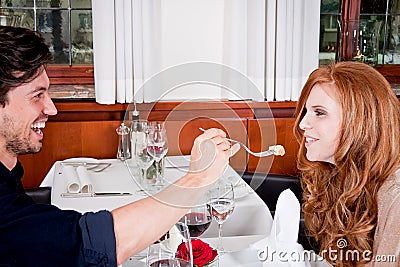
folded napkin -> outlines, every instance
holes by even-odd
[[[278,199],[274,219],[270,233],[267,238],[261,240],[251,245],[250,248],[258,250],[258,256],[261,261],[263,261],[263,266],[274,266],[309,267],[311,265],[302,246],[297,241],[300,217],[300,204],[296,197],[290,189],[287,189],[281,193]]]
[[[91,193],[93,192],[93,188],[89,173],[88,173],[87,169],[83,166],[73,167],[75,166],[63,166],[63,173],[64,177],[67,182],[67,192],[70,193]]]

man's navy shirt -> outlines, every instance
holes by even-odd
[[[61,210],[54,206],[42,204],[35,204],[31,198],[25,194],[21,181],[23,174],[23,169],[19,161],[16,166],[10,171],[0,162],[0,266],[63,267],[97,266],[102,267],[117,266],[116,259],[116,244],[112,217],[110,212],[104,211],[82,214],[75,211]]]

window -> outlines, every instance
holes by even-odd
[[[320,31],[319,54],[319,61],[320,65],[327,65],[335,61],[335,56],[338,44],[337,39],[338,20],[340,19],[340,0],[321,0],[320,23]]]
[[[367,57],[366,55],[372,51],[376,51],[376,63],[380,65],[391,64],[400,64],[400,55],[399,51],[400,47],[400,2],[395,0],[321,0],[320,35],[320,49],[319,57],[321,66],[344,57],[342,48],[340,48],[341,35],[340,31],[342,26],[340,22],[343,9],[350,12],[344,15],[350,20],[359,21],[357,26],[358,30],[355,38],[357,43],[358,56],[365,56],[365,62]],[[356,60],[356,56],[350,60]]]
[[[0,0],[0,25],[19,26],[39,31],[46,40],[54,56],[54,63],[59,64],[70,65],[93,64],[93,53],[91,0]]]

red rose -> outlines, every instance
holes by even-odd
[[[192,239],[191,241],[192,245],[193,257],[193,263],[195,266],[202,267],[208,263],[214,260],[215,258],[218,254],[216,250],[215,250],[208,244],[199,239]],[[190,259],[189,253],[185,243],[181,243],[178,247],[177,252],[177,257],[189,261]]]

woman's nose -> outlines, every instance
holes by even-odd
[[[308,119],[307,118],[307,113],[302,119],[300,122],[299,126],[301,130],[305,130],[310,128],[311,127]]]

